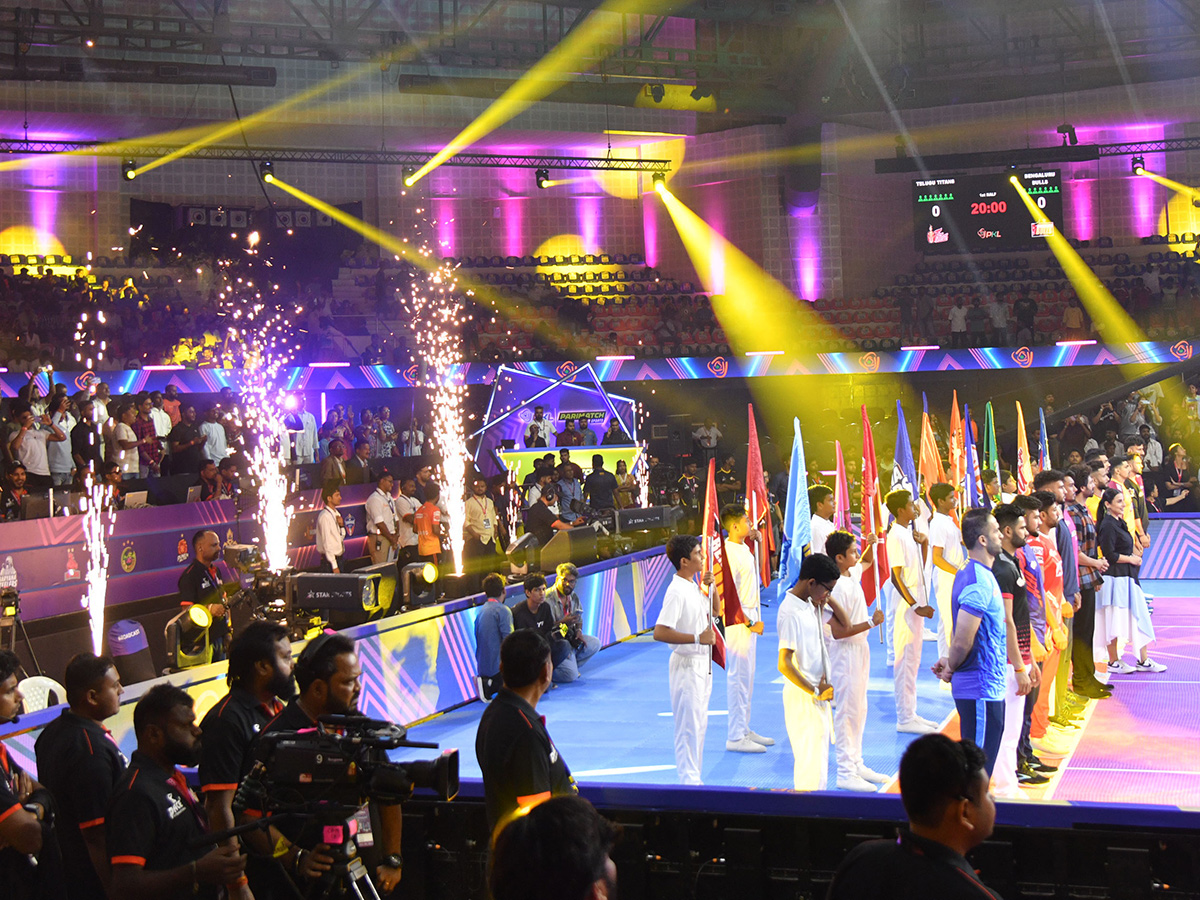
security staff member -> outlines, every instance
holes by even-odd
[[[292,694],[292,658],[287,629],[277,623],[256,621],[249,624],[233,641],[230,649],[228,669],[229,692],[208,712],[202,723],[204,737],[198,772],[208,820],[213,830],[222,831],[235,825],[232,802],[237,786],[253,764],[252,743],[257,734],[283,708],[277,696]],[[257,867],[252,863],[247,874],[252,878],[267,866]]]
[[[341,502],[340,486],[334,482],[327,482],[322,490],[323,508],[318,514],[315,527],[315,541],[320,563],[320,571],[336,573],[340,573],[342,567],[346,530],[343,518],[337,509]]]
[[[365,512],[368,536],[367,547],[373,565],[395,559],[398,546],[399,521],[396,502],[392,495],[394,484],[393,476],[385,471],[378,480],[377,488],[365,502]]]
[[[477,733],[476,754],[483,777],[488,825],[494,836],[520,808],[531,806],[554,795],[578,793],[575,782],[536,711],[537,703],[552,683],[550,644],[535,630],[518,630],[509,635],[501,645],[501,674],[505,684],[483,713]]]
[[[205,812],[176,767],[194,765],[198,757],[200,730],[196,725],[192,697],[176,685],[157,684],[140,699],[134,711],[134,727],[139,745],[114,793],[105,818],[107,849],[112,868],[111,896],[129,900],[187,900],[194,897],[215,898],[221,885],[227,885],[231,898],[246,897],[245,859],[233,844],[195,847],[192,842],[209,831]]]
[[[123,690],[113,659],[82,652],[70,659],[64,677],[68,707],[44,728],[35,745],[38,777],[56,799],[56,831],[66,869],[72,873],[71,900],[106,900],[106,886],[111,875],[105,840],[105,815],[113,792],[125,772],[127,760],[102,722],[118,713]]]
[[[236,591],[242,586],[238,580],[223,582],[218,565],[221,549],[219,536],[211,530],[202,530],[195,533],[192,540],[194,558],[185,569],[177,583],[182,606],[201,604],[207,607],[213,618],[209,633],[213,649],[213,662],[226,659],[226,646],[230,632],[224,595]]]

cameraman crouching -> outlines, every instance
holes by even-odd
[[[319,718],[326,715],[358,715],[357,701],[361,692],[361,669],[353,641],[346,636],[327,632],[309,641],[295,663],[293,673],[300,693],[262,729],[262,733],[295,732],[315,728]],[[301,895],[305,895],[310,882],[328,872],[334,862],[328,845],[319,843],[309,849],[300,845],[307,843],[302,825],[285,826],[283,835],[271,828],[269,845],[276,860],[294,878]],[[383,858],[376,870],[376,883],[384,894],[393,891],[400,881],[403,862],[401,854],[401,805],[379,804],[377,814]],[[253,884],[256,900],[261,900],[266,895]],[[255,840],[266,851],[269,843],[260,841],[261,832]],[[288,890],[274,895],[284,897],[296,896]]]
[[[579,669],[601,648],[598,638],[584,633],[582,627],[582,610],[579,598],[574,590],[579,578],[578,568],[573,563],[565,562],[557,566],[554,587],[546,594],[546,601],[553,611],[555,623],[571,647],[571,651],[555,666],[554,683],[569,683],[579,679]]]

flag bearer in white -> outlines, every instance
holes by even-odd
[[[754,556],[744,542],[752,531],[745,508],[737,504],[728,504],[721,511],[722,525],[728,536],[724,543],[724,558],[733,576],[738,599],[749,624],[725,624],[728,725],[726,750],[753,753],[765,752],[765,747],[774,745],[774,739],[757,734],[749,726],[756,665],[756,643],[764,628],[761,619],[759,574]]]
[[[830,704],[834,696],[834,686],[830,681],[831,667],[823,636],[823,607],[828,603],[835,619],[843,626],[848,625],[844,612],[831,596],[840,575],[837,565],[825,554],[807,556],[802,562],[797,582],[786,594],[778,612],[779,650],[778,669],[785,679],[783,695],[785,722],[794,757],[794,788],[801,791],[823,790],[827,787],[829,749],[832,733]]]
[[[832,532],[826,542],[827,553],[837,564],[841,576],[833,592],[833,598],[845,613],[850,626],[844,628],[832,614],[832,607],[827,608],[825,618],[828,625],[825,636],[832,669],[832,679],[837,691],[837,703],[833,713],[838,789],[871,793],[890,778],[865,766],[862,754],[862,745],[867,713],[867,687],[870,665],[869,629],[883,624],[885,617],[878,605],[870,616],[861,584],[863,567],[859,563],[858,539],[848,531]],[[875,536],[869,534],[867,549],[862,558],[867,566],[873,561]]]
[[[712,683],[712,648],[717,638],[712,622],[713,616],[721,614],[719,592],[712,590],[708,599],[704,597],[694,580],[704,567],[700,539],[690,535],[675,535],[666,544],[666,555],[677,571],[666,591],[653,634],[654,640],[674,645],[669,664],[669,685],[675,733],[674,742],[678,782],[687,785],[700,785],[703,748]],[[712,572],[704,574],[705,585],[713,585]]]
[[[918,511],[908,490],[899,489],[889,492],[884,503],[895,519],[887,534],[887,556],[890,573],[892,617],[894,636],[894,679],[898,732],[922,734],[937,731],[937,724],[916,715],[916,681],[920,666],[925,619],[933,617],[933,609],[929,605],[924,573],[924,560],[929,538],[912,527]]]
[[[935,509],[929,528],[929,556],[927,562],[927,581],[938,612],[937,635],[939,659],[948,655],[951,640],[952,622],[951,602],[953,583],[958,571],[965,562],[966,556],[961,539],[961,530],[952,516],[959,503],[954,486],[946,483],[937,483],[930,488],[929,495]]]

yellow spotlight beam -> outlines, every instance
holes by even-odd
[[[1173,180],[1166,177],[1142,168],[1138,174],[1148,178],[1166,187],[1179,193],[1187,195],[1193,199],[1200,197],[1200,191],[1196,188]]]
[[[1059,262],[1082,304],[1095,324],[1102,338],[1107,342],[1129,343],[1147,341],[1148,337],[1121,306],[1092,270],[1074,249],[1024,188],[1015,174],[1010,180],[1033,218],[1038,223],[1052,225],[1052,230],[1045,237],[1051,251]]]
[[[577,69],[580,59],[586,59],[595,46],[602,44],[619,45],[624,43],[623,29],[626,15],[641,16],[666,15],[679,4],[678,0],[608,0],[568,33],[561,41],[454,138],[428,162],[405,181],[410,186],[444,163],[448,159],[476,142],[561,87]]]
[[[204,125],[132,139],[124,139],[57,154],[33,154],[5,161],[0,163],[0,172],[12,171],[35,167],[50,162],[85,162],[90,160],[103,150],[107,154],[111,153],[123,154],[135,147],[149,143],[167,143],[184,140],[188,141],[198,138],[208,131],[210,126]]]

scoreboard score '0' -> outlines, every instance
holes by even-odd
[[[1048,221],[1036,221],[1007,173],[999,174],[934,177],[913,182],[914,246],[918,251],[951,253],[1009,251],[1025,246],[1044,246],[1044,238],[1055,233],[1061,233],[1062,215],[1061,177],[1059,171],[1019,172],[1019,181]]]

